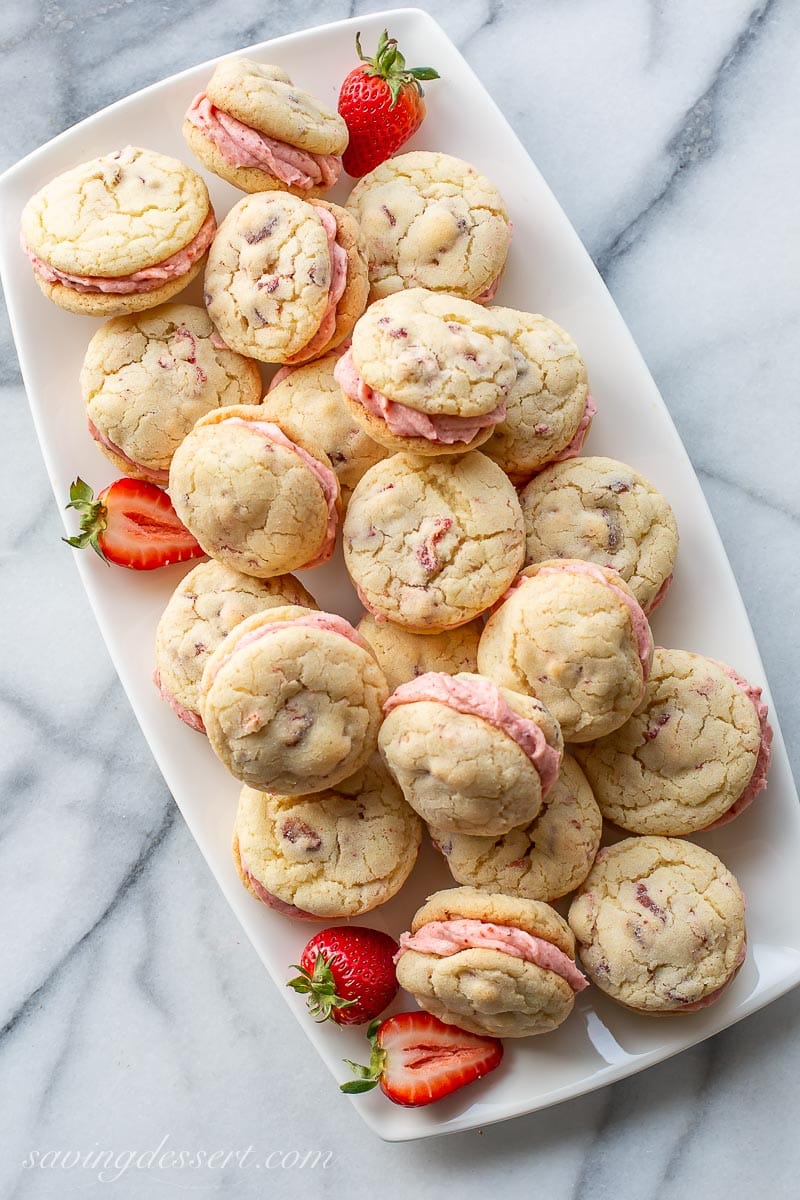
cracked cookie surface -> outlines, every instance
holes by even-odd
[[[584,573],[574,560],[553,560],[526,568],[517,585],[487,621],[478,650],[479,671],[502,686],[539,697],[555,715],[567,743],[591,741],[621,726],[639,704],[644,693],[645,673],[632,612],[622,593],[626,593],[639,609],[630,591],[617,573],[592,564],[591,570],[602,575],[603,579]],[[642,615],[649,648],[647,666],[652,655],[652,636]]]
[[[248,785],[281,794],[310,793],[330,788],[360,769],[375,750],[383,703],[389,694],[384,678],[370,649],[350,630],[356,640],[330,629],[303,624],[303,618],[326,618],[329,614],[310,613],[301,607],[286,607],[255,614],[236,627],[209,658],[200,684],[201,713],[212,748],[231,774]]]
[[[616,569],[621,575],[647,613],[663,596],[674,567],[678,549],[678,533],[673,511],[663,495],[645,478],[621,461],[603,457],[580,457],[546,467],[521,493],[520,499],[526,526],[526,562],[532,563],[556,557],[583,559]],[[491,445],[484,451],[491,454]]]
[[[269,390],[263,401],[263,411],[269,420],[275,420],[289,431],[296,428],[301,435],[315,441],[327,454],[340,485],[345,508],[355,486],[369,468],[387,456],[388,451],[370,438],[352,418],[332,373],[339,355],[331,353],[315,361],[293,369],[277,386]]]
[[[127,147],[78,166],[56,177],[29,200],[22,213],[22,233],[25,243],[44,262],[64,273],[81,276],[123,277],[161,262],[186,247],[200,230],[209,213],[209,195],[202,177],[181,161],[149,150]],[[124,303],[147,300],[147,308],[160,301],[159,292],[150,292],[147,297],[76,295],[76,302]],[[170,282],[184,287],[191,277],[187,274]]]
[[[405,288],[421,286],[434,291],[447,292],[472,300],[486,291],[503,271],[512,234],[506,206],[496,187],[473,167],[462,160],[438,152],[418,151],[393,157],[362,178],[352,191],[346,205],[360,223],[366,240],[371,288],[371,302]]]
[[[240,622],[257,613],[273,608],[290,605],[316,609],[316,602],[298,580],[289,575],[262,580],[242,574],[223,564],[212,560],[195,566],[175,589],[160,619],[156,634],[156,667],[162,687],[185,709],[199,715],[200,708],[199,691],[201,677],[208,659],[225,638]]]
[[[321,484],[307,464],[293,450],[262,437],[246,424],[259,421],[260,407],[240,406],[213,411],[200,419],[175,452],[170,470],[170,494],[177,513],[209,555],[246,574],[265,578],[305,567],[318,555],[325,542],[329,519],[328,505]],[[321,449],[296,436],[291,439],[327,468],[331,465]]]
[[[471,621],[497,601],[512,581],[522,560],[524,536],[521,512],[514,488],[501,470],[477,450],[457,459],[424,461],[399,453],[373,466],[354,489],[342,531],[346,566],[366,608],[376,615],[417,632],[446,630]]]
[[[595,984],[614,999],[631,1008],[650,1013],[679,1012],[710,999],[733,977],[745,954],[744,898],[735,877],[715,855],[692,843],[673,838],[647,836],[627,839],[601,851],[593,868],[571,906],[568,919],[578,943],[581,963]]]
[[[160,481],[156,473],[168,472],[174,451],[198,419],[213,409],[238,404],[257,404],[261,394],[261,378],[256,364],[230,350],[215,345],[216,333],[206,310],[187,304],[168,304],[139,315],[113,318],[98,329],[88,346],[79,380],[89,420],[112,447],[98,441],[99,448],[126,474]]]
[[[596,857],[602,832],[602,817],[588,781],[577,762],[568,754],[563,758],[558,779],[533,820],[498,837],[450,833],[432,824],[429,830],[434,843],[443,855],[453,876],[459,883],[534,900],[551,901],[569,893],[585,879]]]
[[[502,324],[512,344],[517,374],[508,394],[506,417],[492,432],[483,450],[516,481],[524,481],[567,448],[577,433],[584,414],[588,393],[588,381],[586,369],[577,347],[569,334],[545,316],[492,306],[489,310]]]
[[[300,911],[292,915],[312,915],[323,919],[360,915],[391,899],[401,888],[415,864],[421,839],[421,823],[407,805],[376,754],[360,771],[331,789],[312,795],[278,796],[244,787],[241,794],[234,831],[234,858],[242,883],[257,896],[253,881],[271,897]]]
[[[745,791],[757,766],[762,737],[758,713],[752,700],[720,663],[692,652],[656,648],[643,703],[619,730],[575,751],[593,787],[604,817],[630,833],[678,836],[703,830],[728,812]]]
[[[452,674],[477,671],[477,648],[483,625],[477,620],[452,630],[426,635],[415,633],[387,621],[378,621],[370,614],[366,614],[357,626],[358,631],[371,646],[386,677],[390,692],[394,691],[399,685],[428,672],[445,672]]]
[[[424,820],[447,832],[500,835],[533,819],[542,804],[543,780],[533,761],[509,734],[480,716],[462,712],[442,702],[422,699],[403,703],[386,714],[378,738],[379,751],[409,804]],[[560,758],[564,745],[557,723],[539,700],[503,689],[497,689],[511,712],[540,727],[548,746],[552,747]],[[475,676],[461,672],[453,678],[466,686]]]
[[[315,154],[341,154],[347,146],[348,132],[343,118],[307,91],[293,83],[288,74],[276,65],[260,63],[248,58],[232,58],[219,62],[204,91],[214,105],[246,124],[274,138]]]

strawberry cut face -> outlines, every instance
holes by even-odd
[[[381,1088],[392,1101],[407,1107],[416,1107],[434,1102],[481,1078],[499,1065],[503,1054],[502,1044],[496,1039],[480,1037],[443,1023],[430,1014],[420,1012],[400,1015],[385,1022],[378,1036],[379,1045],[387,1052],[387,1065],[381,1080]]]
[[[204,556],[204,551],[178,517],[167,494],[152,483],[123,477],[114,482],[95,498],[91,489],[79,478],[71,486],[69,507],[80,513],[80,533],[63,541],[76,548],[90,547],[108,563],[114,563],[136,570],[150,570]]]

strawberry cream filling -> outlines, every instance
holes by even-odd
[[[169,481],[169,471],[156,468],[147,467],[128,456],[125,452],[98,429],[91,420],[87,418],[87,423],[91,437],[133,468],[149,481],[157,485],[166,487]]]
[[[328,188],[337,183],[341,170],[341,159],[334,155],[313,153],[274,138],[251,127],[214,105],[204,93],[199,93],[186,113],[186,119],[210,139],[228,163],[236,167],[255,168],[265,171],[289,186],[308,191],[317,186]]]
[[[533,721],[522,717],[509,706],[497,688],[490,680],[476,677],[468,681],[438,672],[428,672],[399,686],[384,704],[384,712],[388,713],[401,705],[422,701],[438,702],[463,714],[479,717],[503,732],[517,743],[535,767],[541,779],[542,797],[546,796],[558,777],[561,756],[558,751],[548,744],[541,728]]]
[[[493,949],[531,963],[543,969],[550,970],[564,979],[576,993],[588,987],[588,982],[570,957],[551,942],[520,929],[473,919],[454,919],[442,921],[433,921],[424,925],[415,933],[402,933],[399,939],[401,949],[395,957],[395,963],[403,953],[410,950],[447,957],[468,949]]]
[[[309,613],[308,615],[285,621],[268,622],[251,631],[240,638],[231,652],[221,658],[211,672],[210,683],[216,678],[220,670],[241,650],[278,631],[284,631],[290,628],[308,627],[334,633],[346,638],[354,644],[369,651],[368,644],[354,628],[343,618],[336,614],[328,613]]]
[[[649,624],[644,612],[634,597],[612,582],[608,580],[600,568],[590,562],[574,562],[554,564],[541,568],[536,572],[537,576],[553,575],[562,572],[588,575],[614,592],[625,604],[629,609],[644,681],[649,677],[650,667],[651,637]],[[501,598],[496,607],[499,607],[515,592],[529,580],[532,576],[520,575]]]
[[[652,614],[661,604],[665,598],[673,579],[673,574],[671,573],[664,581],[659,588],[649,607],[646,611],[648,615]]]
[[[325,536],[319,554],[299,569],[309,569],[328,561],[334,550],[338,519],[337,504],[339,493],[338,481],[333,471],[288,438],[278,426],[270,422],[246,420],[238,417],[230,417],[230,423],[244,427],[260,435],[270,443],[279,445],[294,452],[314,475],[321,487],[327,506],[328,516]]]
[[[315,920],[319,919],[313,914],[309,913],[283,901],[263,887],[263,886],[252,873],[240,857],[242,870],[247,879],[248,883],[259,900],[282,915],[296,919]]]
[[[755,798],[767,785],[767,775],[771,760],[771,745],[773,737],[773,731],[768,721],[768,706],[761,701],[762,689],[753,687],[731,668],[725,667],[726,673],[749,698],[755,707],[760,727],[760,743],[758,755],[753,774],[745,789],[728,811],[704,829],[715,829],[733,820],[751,804]]]
[[[593,419],[597,412],[597,407],[591,394],[587,393],[583,415],[576,431],[571,441],[552,461],[553,463],[564,461],[577,456],[581,453]]]
[[[200,733],[206,733],[204,724],[199,714],[187,709],[177,701],[175,697],[166,689],[161,679],[160,672],[156,669],[153,674],[153,681],[163,699],[167,702],[174,712],[186,725]]]
[[[216,231],[216,224],[214,212],[210,209],[203,224],[193,239],[182,249],[161,262],[128,275],[119,277],[85,276],[75,275],[60,271],[42,260],[23,242],[23,249],[30,260],[35,274],[48,283],[59,283],[81,293],[136,294],[156,290],[166,282],[186,274],[197,260],[206,252]]]
[[[382,393],[370,387],[361,376],[353,360],[352,351],[348,351],[338,362],[334,370],[334,376],[345,394],[365,408],[374,416],[384,421],[391,432],[401,437],[419,437],[435,443],[450,444],[470,442],[481,430],[495,426],[506,417],[506,404],[505,399],[490,412],[471,417],[463,417],[441,414],[431,416],[405,405],[391,401]]]

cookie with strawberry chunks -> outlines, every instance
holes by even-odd
[[[291,605],[317,610],[317,605],[310,593],[291,574],[264,580],[245,575],[221,563],[212,560],[200,564],[187,574],[174,591],[159,621],[156,633],[154,681],[162,696],[181,720],[196,731],[205,732],[200,712],[200,681],[208,659],[229,633],[246,618],[269,609]]]
[[[618,570],[648,616],[663,602],[671,582],[679,545],[677,525],[670,504],[654,485],[627,464],[607,457],[575,457],[568,461],[556,462],[542,470],[521,492],[520,499],[526,526],[526,563],[533,563],[554,558],[581,559]]]
[[[425,150],[395,156],[362,178],[350,194],[346,206],[359,223],[365,243],[370,278],[370,303],[403,289],[420,286],[486,304],[495,296],[504,269],[511,239],[511,226],[506,205],[497,188],[471,164],[447,154]]]
[[[616,571],[576,559],[555,559],[526,567],[486,624],[478,649],[478,670],[502,687],[539,697],[553,713],[567,742],[590,742],[622,726],[642,701],[653,655],[653,640],[648,621],[631,590]]]
[[[628,839],[602,849],[593,868],[571,904],[568,920],[578,944],[581,963],[594,984],[614,1001],[647,1015],[694,1013],[719,1000],[734,978],[746,957],[745,899],[736,879],[714,853],[682,839],[648,836]]]
[[[410,631],[388,621],[378,620],[367,612],[358,625],[358,631],[370,645],[386,677],[390,691],[428,672],[444,672],[453,675],[459,672],[477,672],[477,649],[483,626],[479,619],[452,630],[424,635]]]
[[[246,787],[241,792],[233,836],[233,860],[243,885],[253,896],[282,915],[298,919],[325,920],[362,915],[387,901],[401,889],[416,862],[422,832],[421,821],[411,812],[376,754],[354,775],[314,794],[279,795]]]
[[[296,434],[291,438],[277,423],[266,420],[258,406],[233,406],[213,411],[201,418],[176,450],[170,469],[170,494],[180,517],[210,556],[244,573],[264,579],[327,562],[333,552],[340,511],[339,485],[329,459],[319,447]]]
[[[433,633],[468,624],[498,601],[515,577],[523,556],[523,529],[521,512],[515,490],[501,469],[478,451],[453,459],[423,459],[398,453],[371,468],[360,481],[352,496],[343,527],[344,562],[365,607],[379,620],[385,619],[414,632]]]
[[[461,673],[453,675],[430,672],[401,685],[384,705],[385,718],[378,737],[380,753],[411,807],[427,821],[448,832],[499,836],[534,819],[558,777],[564,742],[556,721],[539,700],[503,689],[477,674]]]
[[[235,627],[207,660],[200,686],[200,712],[213,750],[233,776],[252,787],[282,795],[318,792],[332,787],[363,767],[376,748],[383,703],[389,695],[385,680],[369,647],[344,618],[332,613],[313,612],[298,606],[286,606],[255,614]]]
[[[353,489],[368,468],[388,456],[388,451],[370,438],[351,416],[334,375],[334,369],[342,347],[306,365],[281,368],[272,381],[263,402],[263,414],[289,431],[296,429],[300,435],[314,441],[327,454],[340,485],[343,509],[347,507]]]
[[[146,479],[162,487],[168,487],[170,463],[175,450],[200,417],[215,409],[232,405],[259,403],[263,386],[257,364],[228,349],[216,332],[205,310],[189,304],[166,304],[142,313],[113,318],[100,327],[89,342],[79,380],[86,409],[89,431],[102,453],[129,477]]]
[[[367,268],[356,223],[344,209],[320,199],[309,202],[286,193],[264,192],[243,198],[228,212],[211,246],[205,278],[205,298],[209,314],[227,345],[243,355],[267,363],[298,364],[323,356],[347,338],[365,307],[368,293]]]
[[[470,301],[414,287],[373,303],[355,325],[351,347],[335,366],[334,373],[353,417],[370,437],[392,450],[428,457],[462,454],[483,444],[505,416],[507,398],[517,372],[510,340],[490,311]]]
[[[414,916],[410,931],[400,936],[401,951],[397,961],[397,976],[401,986],[411,993],[421,1007],[447,1023],[476,1034],[503,1037],[525,1037],[549,1032],[563,1023],[573,1010],[575,995],[589,986],[575,962],[575,939],[569,927],[556,911],[544,903],[466,887],[436,892]]]
[[[282,68],[245,58],[230,58],[218,63],[205,89],[195,97],[184,118],[183,137],[206,168],[244,192],[284,191],[307,198],[321,195],[335,184],[342,169],[341,156],[349,138],[344,120],[307,91],[295,85]]]
[[[128,146],[70,169],[46,184],[27,202],[21,217],[21,244],[31,263],[36,283],[45,296],[64,309],[82,315],[108,317],[148,309],[166,302],[182,291],[201,270],[217,226],[204,180],[185,163],[149,150]]]
[[[771,755],[772,732],[760,688],[753,687],[731,667],[689,651],[656,648],[643,702],[623,727],[575,751],[592,785],[605,818],[629,833],[683,836],[728,823],[747,808],[766,785]]]

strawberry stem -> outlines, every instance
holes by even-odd
[[[407,68],[405,59],[398,46],[396,38],[389,38],[388,30],[384,29],[379,37],[375,55],[371,58],[363,53],[360,38],[360,33],[356,33],[356,49],[359,59],[367,65],[364,75],[381,78],[387,83],[392,97],[390,108],[395,108],[403,87],[413,87],[420,96],[425,95],[420,81],[441,78],[435,69],[428,67]]]
[[[367,1037],[371,1046],[370,1061],[368,1066],[344,1059],[345,1064],[349,1066],[357,1078],[340,1085],[340,1090],[347,1094],[360,1094],[373,1089],[378,1084],[386,1066],[387,1052],[380,1046],[377,1035],[383,1022],[378,1018],[372,1021],[367,1030]]]
[[[68,503],[66,509],[75,509],[80,515],[80,531],[76,536],[60,539],[74,548],[84,548],[89,545],[106,564],[111,565],[99,543],[99,537],[107,528],[107,510],[101,499],[95,499],[92,488],[78,476],[70,487]]]
[[[298,976],[288,981],[286,985],[298,993],[307,995],[307,1008],[317,1022],[324,1022],[332,1017],[334,1010],[350,1007],[357,1002],[352,999],[344,999],[337,994],[335,980],[331,967],[333,956],[327,959],[320,952],[315,959],[312,972],[295,963],[292,968],[299,972]]]

